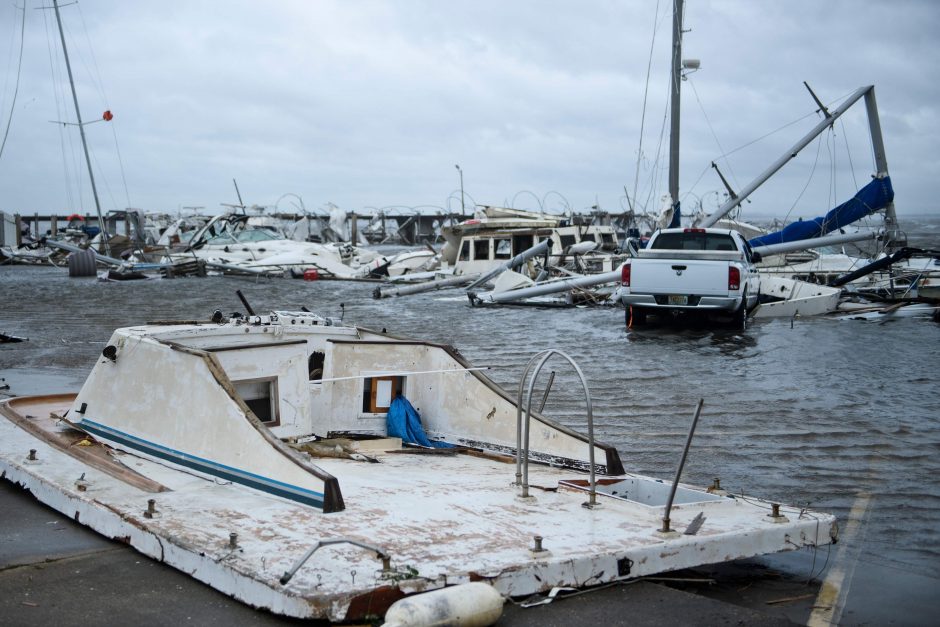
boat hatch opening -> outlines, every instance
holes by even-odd
[[[362,409],[363,413],[372,414],[387,413],[393,399],[404,394],[405,377],[401,376],[376,376],[363,378],[363,404]]]
[[[309,381],[318,381],[322,379],[325,362],[325,353],[320,351],[315,351],[309,356],[308,363]]]
[[[649,507],[664,507],[668,499],[671,486],[671,482],[635,477],[611,479],[598,479],[596,483],[596,494],[632,502]],[[719,495],[681,487],[677,488],[672,505],[699,503],[720,500],[727,498]],[[589,487],[589,481],[582,479],[560,480],[559,485],[579,490],[587,491]]]
[[[236,391],[245,403],[263,424],[270,426],[279,426],[279,421],[277,378],[266,378],[264,379],[253,379],[233,382],[235,387]]]
[[[474,246],[473,259],[476,260],[490,260],[490,239],[480,239],[474,241],[473,246]]]

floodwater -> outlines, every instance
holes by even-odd
[[[471,308],[462,291],[438,292],[395,299],[373,300],[373,283],[220,277],[105,283],[90,279],[69,279],[64,269],[0,266],[0,332],[29,338],[28,342],[0,345],[0,376],[12,395],[77,390],[114,328],[163,319],[208,320],[214,310],[245,311],[235,292],[240,289],[256,312],[306,308],[357,325],[453,345],[498,383],[514,392],[528,358],[545,348],[556,348],[570,355],[582,368],[590,386],[598,438],[616,446],[627,470],[670,479],[675,472],[698,398],[706,401],[681,480],[705,486],[718,476],[724,489],[834,513],[845,530],[851,514],[859,527],[845,542],[790,564],[808,578],[838,567],[846,576],[842,587],[848,591],[841,624],[931,624],[940,606],[940,395],[936,381],[940,365],[940,325],[925,319],[900,319],[883,324],[825,318],[752,322],[745,331],[666,328],[625,329],[622,309]],[[546,413],[573,427],[586,429],[581,389],[569,368],[560,359]],[[940,249],[937,220],[907,226],[912,245]]]

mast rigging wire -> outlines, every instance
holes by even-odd
[[[5,131],[3,137],[2,142],[0,142],[0,157],[2,157],[3,150],[7,141],[12,122],[13,115],[17,99],[20,81],[24,46],[25,19],[26,15],[26,5],[25,0],[22,9],[22,17],[20,29],[20,47],[17,68],[16,80]],[[14,41],[11,37],[11,48]]]
[[[640,165],[642,157],[642,149],[649,87],[655,42],[660,20],[659,13],[659,0],[657,0],[656,8],[654,14],[654,22],[653,33],[651,41],[644,92],[643,105],[641,113],[641,121],[639,137],[639,144],[637,154],[637,163],[635,168],[634,191],[634,201],[638,201],[638,188]],[[631,203],[628,195],[627,201],[631,209],[635,211],[635,207]]]
[[[94,71],[92,75],[95,79],[99,94],[104,102],[106,110],[111,109],[107,96],[92,44],[88,32],[87,24],[80,3],[76,3],[90,54]],[[125,208],[130,208],[131,206],[123,161],[120,150],[115,126],[112,120],[108,125],[111,129],[117,158],[126,200]],[[117,202],[112,195],[109,187],[109,193],[112,197],[112,201],[117,207]]]
[[[49,57],[50,69],[57,119],[63,120],[68,117],[63,111],[59,90],[61,72],[58,68],[57,61],[58,57],[58,40],[51,35],[49,22],[46,11],[42,12],[47,44],[47,50]],[[65,124],[59,123],[58,128],[62,159],[63,175],[65,182],[64,189],[66,206],[72,210],[81,209],[81,193],[79,188],[79,202],[76,204],[72,194],[72,188],[68,157],[70,155],[74,156],[74,148],[71,141],[71,135],[66,132]],[[68,141],[68,150],[66,145]]]

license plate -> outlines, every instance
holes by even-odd
[[[679,305],[684,306],[688,304],[688,295],[668,295],[668,305]]]

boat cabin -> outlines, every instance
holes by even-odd
[[[517,414],[515,401],[449,346],[395,337],[359,328],[342,326],[336,321],[306,312],[278,312],[270,315],[228,320],[220,324],[152,325],[117,330],[74,402],[67,420],[98,438],[203,472],[237,481],[250,474],[247,484],[279,494],[296,492],[298,500],[331,511],[343,508],[337,480],[307,462],[299,463],[287,444],[339,437],[387,438],[389,408],[398,395],[407,399],[417,411],[428,439],[508,456],[516,452]],[[541,416],[534,416],[530,459],[585,470],[591,457],[587,437]],[[595,443],[596,471],[618,473],[624,471],[615,448]]]

